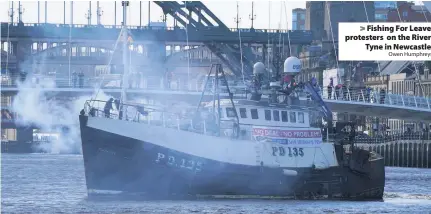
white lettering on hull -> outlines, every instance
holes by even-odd
[[[169,166],[174,167],[183,168],[195,171],[197,171],[197,172],[202,170],[203,163],[199,161],[195,161],[193,160],[176,157],[172,155],[166,155],[162,153],[158,153],[155,162],[161,164],[165,164]]]

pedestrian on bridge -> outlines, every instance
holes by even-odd
[[[141,76],[142,78],[141,72],[137,72],[136,75],[136,88],[141,88]]]
[[[367,87],[365,95],[366,102],[370,103],[371,91],[372,90],[371,87]]]
[[[84,82],[84,73],[81,71],[78,75],[78,80],[79,88],[83,88]]]
[[[340,91],[341,89],[342,93],[342,99],[344,100],[348,100],[349,98],[351,99],[355,99],[354,94],[353,98],[351,92],[353,91],[351,87],[348,88],[345,84],[339,84],[338,86]]]
[[[335,87],[335,98],[337,101],[340,97],[341,94],[342,96],[342,89],[343,85],[341,84],[337,84]]]
[[[385,102],[385,98],[386,92],[384,88],[383,87],[380,91],[380,104],[384,104]]]
[[[134,78],[135,77],[134,73],[130,73],[129,76],[129,81],[128,79],[129,83],[129,88],[133,88]]]
[[[166,83],[166,87],[167,89],[171,89],[171,82],[173,77],[173,73],[170,71],[166,70],[166,77],[165,75]]]
[[[73,88],[76,88],[77,86],[77,78],[78,76],[76,72],[74,70],[72,73],[72,84]]]
[[[334,87],[333,83],[334,85],[333,80],[333,79],[331,76],[330,81],[330,82],[328,86],[327,85],[328,99],[331,99],[332,95],[333,87]]]

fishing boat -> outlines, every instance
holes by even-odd
[[[123,76],[123,90],[115,111],[106,111],[104,107],[107,101],[93,100],[87,101],[79,116],[81,136],[87,191],[89,197],[113,195],[120,197],[164,198],[196,196],[227,196],[290,197],[300,199],[334,198],[380,200],[383,196],[385,180],[384,160],[380,155],[354,147],[354,126],[350,125],[351,132],[348,145],[338,142],[324,142],[321,128],[321,119],[325,119],[327,124],[331,124],[332,114],[312,85],[306,84],[300,87],[286,88],[281,87],[280,77],[265,78],[265,65],[259,62],[254,65],[252,86],[246,96],[238,96],[231,91],[221,64],[211,66],[202,93],[200,101],[194,111],[184,110],[189,114],[179,114],[177,109],[170,107],[144,105],[127,100],[126,88],[130,61],[127,57],[127,26],[124,18],[122,31],[124,72]],[[298,58],[290,57],[285,60],[283,73],[295,75],[301,71],[301,63]],[[302,94],[307,94],[311,99],[301,99]],[[123,13],[128,13],[124,6]]]
[[[314,198],[333,198],[367,200],[380,200],[383,196],[385,180],[384,162],[382,157],[376,153],[356,148],[353,143],[349,144],[350,149],[346,149],[346,145],[335,142],[323,142],[321,126],[315,125],[316,115],[332,115],[311,85],[307,84],[301,91],[307,91],[312,97],[311,101],[298,99],[298,92],[285,93],[280,91],[277,82],[271,82],[267,90],[261,88],[252,92],[248,98],[237,99],[225,83],[227,93],[222,93],[218,83],[226,81],[221,65],[214,65],[208,75],[213,81],[210,89],[203,90],[200,102],[193,117],[187,117],[172,113],[167,108],[122,102],[118,112],[114,112],[107,115],[96,106],[103,106],[104,101],[88,100],[79,117],[87,188],[89,197],[108,195],[127,196],[138,195],[144,197],[168,198],[172,196],[189,196],[246,195],[280,197],[292,197],[297,199]],[[258,77],[260,64],[255,66]]]

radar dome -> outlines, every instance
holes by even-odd
[[[262,62],[258,62],[254,64],[253,69],[253,74],[261,74],[265,73],[265,67],[263,63]]]
[[[284,73],[299,73],[301,70],[301,60],[296,57],[290,57],[286,59],[284,63]]]

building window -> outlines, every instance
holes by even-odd
[[[387,18],[387,14],[375,14],[375,19],[378,20],[387,20],[388,16]]]
[[[304,123],[305,119],[304,121],[304,113],[302,112],[298,112],[298,122],[300,123]]]
[[[17,139],[17,133],[16,129],[1,129],[1,140],[4,141],[16,141]]]
[[[297,24],[298,22],[297,21],[293,21],[292,24],[292,30],[298,30]]]
[[[3,107],[7,107],[11,105],[12,103],[12,97],[10,96],[3,96],[3,95],[2,93],[1,100],[1,106]]]
[[[246,108],[240,108],[239,111],[240,109],[240,114],[241,118],[247,118]]]
[[[377,1],[373,3],[375,4],[374,5],[376,9],[382,9],[395,8],[397,7],[397,3],[394,1]]]
[[[296,112],[289,112],[290,118],[290,122],[292,123],[296,123]]]
[[[265,110],[265,120],[269,120],[270,122],[271,118],[271,110]]]
[[[408,12],[403,12],[403,17],[407,17],[408,16]]]
[[[258,113],[257,109],[252,109],[250,110],[251,112],[251,118],[254,119],[258,119],[259,117],[258,118]]]
[[[300,20],[305,20],[305,15],[306,14],[302,13],[300,15]]]
[[[287,111],[281,111],[282,122],[288,122],[288,116]]]
[[[274,122],[275,121],[280,121],[280,115],[278,110],[274,110],[273,113]]]

